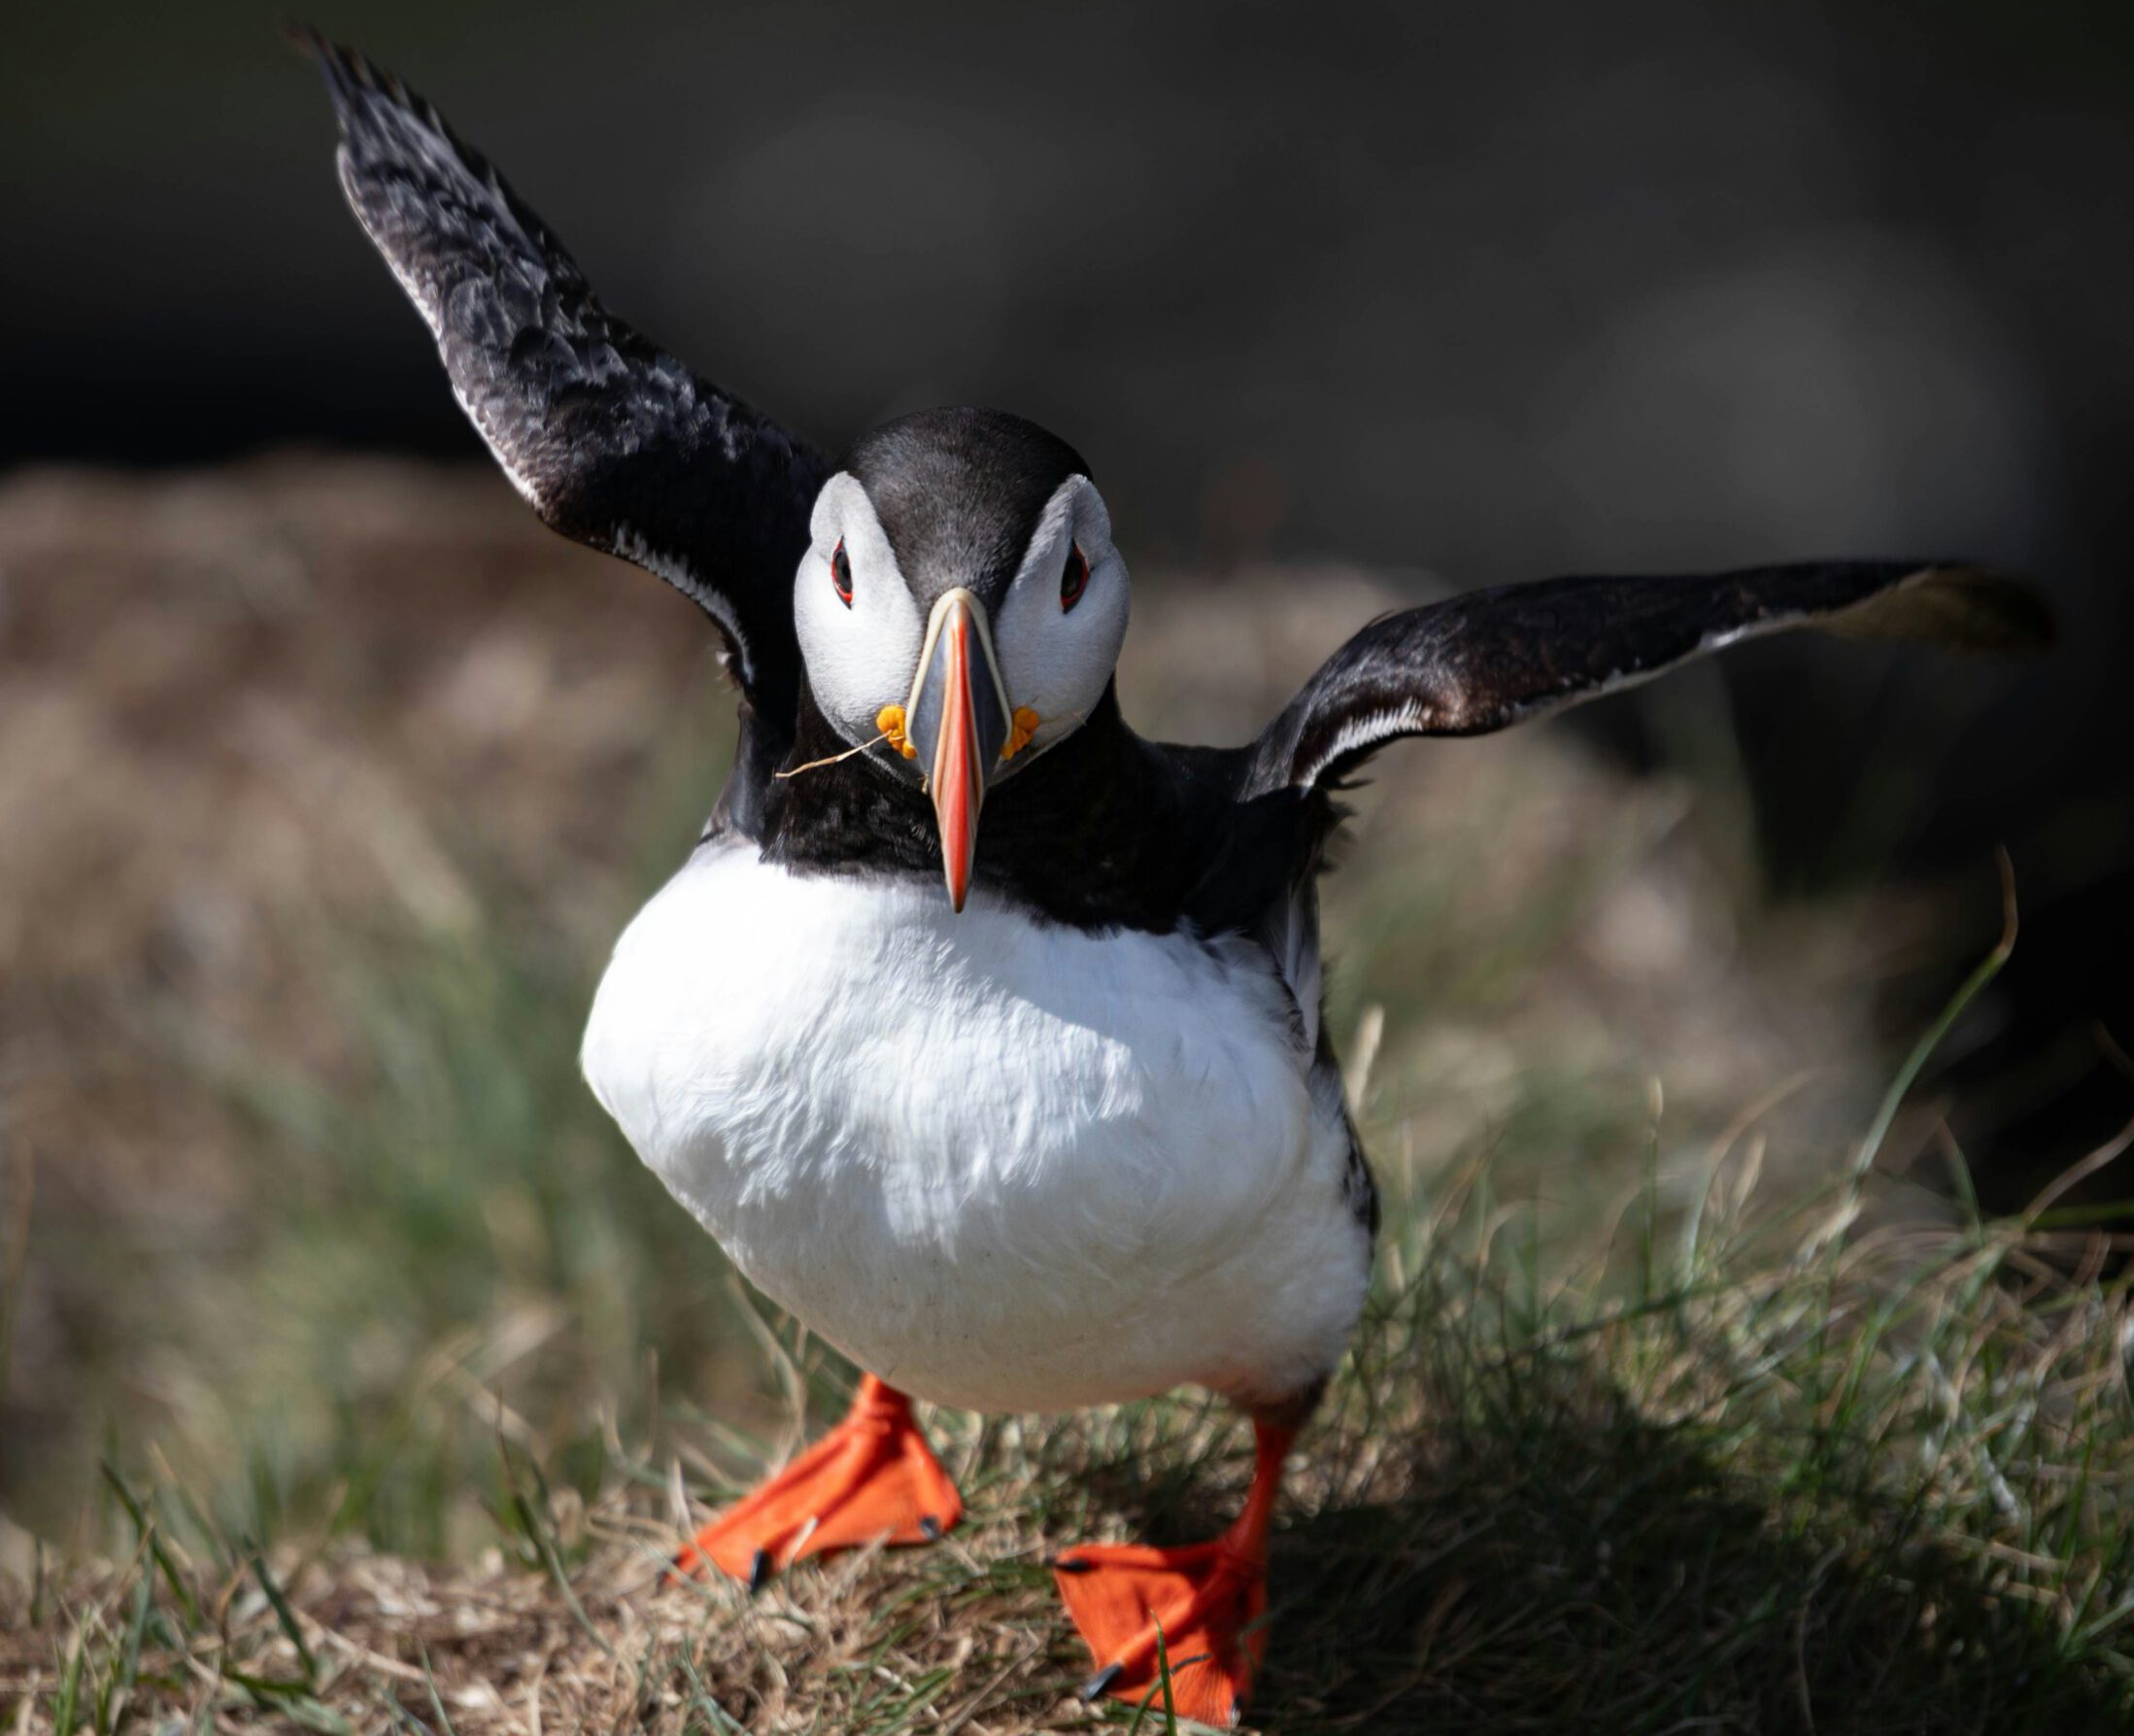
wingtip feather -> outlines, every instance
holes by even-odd
[[[284,34],[295,50],[318,66],[342,131],[346,135],[364,89],[377,89],[377,71],[358,51],[336,42],[310,21],[291,18],[284,22]]]
[[[1925,564],[1887,589],[1843,612],[1832,623],[1833,630],[1847,636],[1931,640],[1966,649],[2031,655],[2050,648],[2058,639],[2055,616],[2043,592],[2029,580],[1993,569],[1952,562]]]
[[[436,107],[407,85],[398,74],[376,63],[357,50],[338,42],[308,21],[290,19],[284,24],[284,33],[295,49],[319,66],[344,135],[362,120],[364,110],[374,102],[396,110],[446,138],[457,151],[466,149],[454,137]]]
[[[305,18],[289,15],[283,17],[280,27],[283,38],[307,58],[318,59],[330,50],[332,45],[320,27]]]

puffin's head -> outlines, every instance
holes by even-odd
[[[1111,542],[1108,514],[1077,452],[1034,424],[996,411],[954,407],[909,415],[861,437],[818,496],[796,586],[796,621],[810,691],[838,734],[927,791],[935,808],[951,902],[961,911],[967,891],[984,794],[1071,733],[1099,703],[1111,678],[1128,620],[1129,576]]]

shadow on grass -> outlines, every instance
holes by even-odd
[[[2095,1665],[2071,1660],[2041,1611],[1992,1589],[1987,1572],[1918,1534],[1916,1515],[1831,1496],[1754,1489],[1717,1464],[1716,1444],[1652,1425],[1609,1394],[1538,1403],[1531,1392],[1516,1426],[1449,1424],[1387,1478],[1412,1491],[1391,1501],[1332,1502],[1281,1534],[1275,1547],[1270,1644],[1253,1719],[1267,1732],[1427,1731],[2105,1731],[2130,1729],[2127,1685]]]

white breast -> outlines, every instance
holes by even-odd
[[[1200,1382],[1247,1400],[1284,1397],[1331,1369],[1360,1311],[1369,1247],[1341,1194],[1348,1145],[1337,1105],[1314,1101],[1284,988],[1265,951],[1245,941],[1126,933],[1099,936],[1034,921],[980,891],[958,917],[937,885],[897,878],[792,873],[730,842],[702,848],[627,930],[597,995],[583,1053],[588,1080],[641,1155],[758,1286],[870,1371],[924,1397],[971,1409],[1058,1411]]]

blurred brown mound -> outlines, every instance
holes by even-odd
[[[74,473],[25,473],[0,491],[0,726],[6,730],[0,962],[36,975],[109,976],[149,956],[186,987],[220,996],[216,1011],[255,1002],[273,961],[243,953],[257,938],[236,917],[253,908],[397,899],[429,920],[450,920],[464,895],[414,809],[426,801],[480,813],[484,839],[515,873],[598,861],[661,719],[654,696],[672,687],[704,648],[687,613],[655,588],[612,583],[616,568],[540,529],[486,475],[394,464],[287,460],[160,482]]]
[[[229,470],[152,479],[54,471],[17,475],[0,492],[0,1149],[39,1154],[36,1249],[17,1341],[10,1435],[77,1424],[129,1260],[177,1244],[200,1253],[241,1242],[246,1211],[223,1101],[183,1052],[191,1040],[257,1046],[312,1069],[346,1067],[346,1044],[305,937],[387,917],[450,928],[467,921],[474,898],[459,834],[479,840],[485,871],[543,889],[542,908],[587,922],[589,949],[618,896],[616,837],[643,799],[645,763],[673,720],[672,694],[709,662],[686,606],[540,528],[486,471],[284,458]]]

